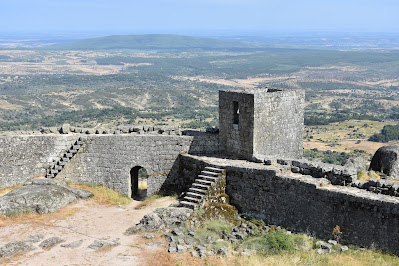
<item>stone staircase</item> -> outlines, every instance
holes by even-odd
[[[209,192],[213,185],[214,187],[220,179],[225,173],[225,169],[217,166],[207,166],[201,173],[186,193],[184,197],[179,201],[178,207],[184,207],[192,209],[196,209],[200,207],[200,206],[204,201]]]
[[[54,178],[58,175],[57,174],[61,172],[64,167],[77,153],[82,146],[83,145],[83,141],[81,137],[79,137],[79,139],[74,142],[74,143],[59,159],[47,172],[45,177],[48,178]]]

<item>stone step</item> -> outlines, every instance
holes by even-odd
[[[68,153],[65,154],[65,157],[70,158],[74,157],[73,156],[73,154],[68,152]]]
[[[56,176],[53,174],[49,174],[49,172],[46,176],[46,178],[53,178]]]
[[[186,195],[187,196],[194,198],[203,199],[201,198],[205,195],[201,194],[200,194],[192,192],[187,192]]]
[[[195,179],[195,183],[201,184],[205,185],[210,186],[215,182],[211,181],[210,181],[202,179]]]
[[[58,174],[59,171],[56,169],[52,168],[50,171],[51,174]]]
[[[81,146],[82,145],[72,145],[71,149],[75,150],[79,150]]]
[[[54,168],[55,169],[59,171],[60,171],[64,168],[63,167],[62,165],[55,165]]]
[[[69,158],[67,157],[63,157],[62,156],[61,161],[67,163],[69,160]]]
[[[206,166],[208,167],[205,167],[206,172],[207,171],[219,173],[223,173],[223,170],[225,169],[221,168],[212,167]]]
[[[79,145],[79,146],[83,144],[83,142],[79,140],[78,140],[73,144],[75,145]]]
[[[210,181],[215,182],[219,179],[216,177],[207,176],[203,175],[199,175],[198,177],[201,179],[207,180]]]
[[[196,205],[195,203],[184,201],[180,201],[179,206],[180,207],[184,207],[192,209],[195,209]]]
[[[79,151],[78,150],[74,149],[73,150],[69,150],[69,153],[75,154]]]
[[[189,187],[189,192],[191,192],[204,195],[207,193],[207,189],[204,189],[192,187],[190,189]]]
[[[200,183],[193,183],[192,186],[194,188],[203,189],[201,190],[207,191],[209,191],[207,190],[211,187],[210,186]]]
[[[183,201],[191,202],[195,203],[199,203],[200,201],[201,200],[197,198],[193,198],[191,197],[185,196],[183,199]]]
[[[212,172],[203,170],[202,172],[201,170],[201,175],[211,176],[214,177],[218,177],[220,173]]]
[[[65,166],[67,162],[66,162],[62,160],[61,160],[58,162],[56,163],[61,166]]]

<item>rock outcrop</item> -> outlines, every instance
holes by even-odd
[[[0,214],[7,214],[25,212],[47,213],[56,211],[65,206],[79,199],[86,199],[94,195],[91,192],[70,187],[63,181],[55,179],[43,179],[37,179],[31,180],[25,183],[24,186],[16,188],[0,198]]]
[[[175,207],[168,207],[164,208],[159,208],[150,213],[146,215],[141,219],[140,223],[128,229],[124,234],[126,235],[130,235],[139,231],[150,232],[158,232],[166,229],[171,228],[182,225],[192,214],[193,210],[187,208]]]
[[[349,168],[353,168],[357,170],[358,171],[366,171],[367,169],[366,165],[366,161],[364,158],[364,157],[359,156],[357,157],[351,157],[346,160],[343,165],[344,166]]]
[[[31,245],[23,241],[13,241],[15,242],[11,242],[0,248],[0,258],[10,257],[18,253],[18,252],[22,252],[35,249],[36,248]]]
[[[374,155],[371,162],[369,170],[372,170],[380,172],[385,174],[391,177],[396,179],[399,178],[399,145],[392,145],[390,146],[384,146],[378,149]]]

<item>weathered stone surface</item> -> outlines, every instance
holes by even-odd
[[[63,181],[52,179],[37,179],[27,182],[24,186],[16,188],[0,198],[0,214],[5,214],[13,212],[24,211],[22,212],[28,211],[40,213],[46,213],[53,212],[81,198],[86,198],[92,195],[91,192],[88,192],[78,189],[71,188],[65,185]]]
[[[380,172],[392,177],[392,178],[399,179],[399,145],[393,145],[389,146],[384,146],[378,149],[374,155],[371,161],[369,170],[372,170]]]
[[[69,134],[70,130],[71,132],[70,128],[70,124],[64,124],[60,127],[59,132],[61,134]]]
[[[83,240],[79,240],[66,244],[59,245],[62,247],[69,248],[75,248],[79,247],[83,244]]]
[[[44,238],[44,236],[39,234],[40,235],[37,235],[29,236],[28,239],[24,240],[24,242],[29,242],[36,243],[40,241]]]
[[[145,234],[144,233],[143,238],[148,239],[154,239],[155,238],[155,234]]]
[[[195,154],[215,154],[218,150],[218,135],[202,133],[194,136],[158,135],[151,135],[147,134],[96,135],[84,136],[85,145],[63,169],[57,176],[57,178],[67,178],[74,182],[88,182],[105,185],[112,188],[125,195],[132,195],[130,170],[136,166],[144,167],[148,172],[147,189],[148,196],[161,190],[172,188],[177,192],[183,191],[184,187],[179,186],[177,182],[181,182],[180,177],[175,173],[178,168],[178,160],[179,154],[189,152]]]
[[[41,243],[40,242],[39,246],[44,249],[49,249],[59,244],[60,243],[64,242],[64,240],[58,237],[51,237],[45,240]]]
[[[119,244],[115,242],[104,241],[102,240],[96,240],[87,247],[94,250],[98,250],[104,248],[114,246]]]
[[[71,192],[79,199],[86,199],[90,198],[94,196],[92,192],[85,190],[71,187],[67,186],[65,188]]]
[[[158,246],[163,244],[164,243],[160,241],[156,241],[154,242],[146,243],[147,246]]]
[[[191,215],[192,211],[191,209],[175,207],[168,207],[164,208],[159,208],[150,213],[146,215],[141,219],[140,223],[135,226],[128,229],[124,234],[129,235],[135,233],[139,231],[154,232],[158,232],[163,230],[167,228],[170,228],[182,225]]]
[[[27,180],[36,176],[45,175],[47,167],[65,151],[77,138],[77,137],[70,134],[66,135],[36,135],[24,136],[20,135],[12,136],[0,136],[0,188],[14,186],[12,185],[22,184]]]
[[[227,182],[226,192],[230,197],[230,203],[236,207],[239,212],[248,214],[274,224],[280,225],[289,230],[306,232],[310,231],[320,238],[330,240],[332,229],[338,224],[352,233],[344,238],[347,243],[369,246],[373,243],[382,249],[399,254],[399,239],[392,232],[399,229],[399,198],[372,193],[365,190],[345,186],[320,186],[319,179],[311,176],[292,174],[279,174],[271,165],[269,170],[255,169],[248,170],[247,165],[240,166],[226,166],[226,173]],[[379,181],[372,180],[377,190],[390,185]],[[366,234],[363,228],[375,228],[375,230],[368,230]],[[387,222],[389,226],[381,227]],[[337,176],[340,171],[335,172]],[[334,174],[334,170],[329,173]],[[340,213],[339,217],[335,213]]]
[[[11,242],[0,248],[0,258],[10,257],[16,254],[21,251],[33,250],[35,247],[23,241],[13,241],[15,242]]]
[[[226,247],[221,247],[217,252],[218,255],[225,256],[228,254],[228,248]]]
[[[273,156],[277,156],[289,158],[301,158],[303,151],[303,147],[302,143],[303,135],[304,95],[304,91],[298,90],[288,90],[268,88],[258,88],[239,91],[219,91],[219,124],[220,146],[222,153],[240,157],[249,160],[256,158],[260,155]],[[235,105],[237,110],[233,110]]]
[[[353,168],[357,170],[358,171],[366,171],[367,169],[366,165],[366,161],[363,156],[360,156],[356,157],[351,157],[346,160],[343,165],[344,166],[349,168]]]

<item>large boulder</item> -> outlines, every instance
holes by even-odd
[[[346,160],[343,165],[344,166],[349,168],[353,168],[357,170],[358,171],[366,171],[367,169],[366,165],[366,161],[364,158],[364,157],[359,156],[357,157],[351,157]]]
[[[7,214],[27,212],[47,213],[56,211],[65,206],[79,199],[85,199],[94,195],[91,192],[79,189],[69,187],[62,180],[52,179],[46,179],[36,179],[26,182],[24,186],[16,188],[9,192],[7,194],[0,198],[0,214]]]
[[[369,170],[372,170],[380,172],[397,179],[399,178],[399,145],[391,145],[389,146],[384,146],[378,149],[374,155],[371,162]]]

